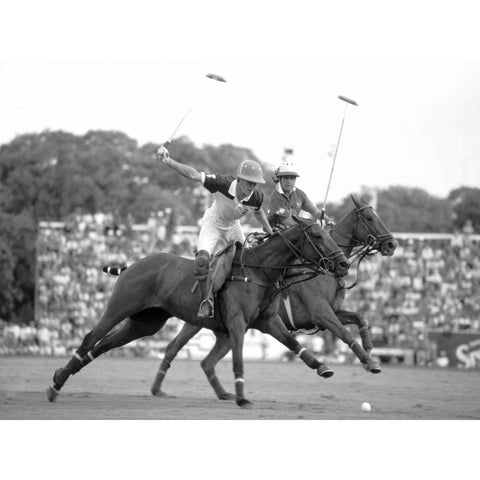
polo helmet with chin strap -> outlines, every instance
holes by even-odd
[[[262,169],[259,163],[253,160],[244,160],[238,168],[237,173],[237,177],[244,180],[255,183],[261,184],[265,184],[265,179],[264,181]]]

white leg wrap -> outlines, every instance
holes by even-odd
[[[306,351],[306,348],[302,347],[298,353],[296,354],[298,358],[299,357],[300,357],[303,352]]]
[[[235,383],[244,383],[244,379],[242,378],[236,378],[235,381]]]
[[[94,356],[92,354],[90,350],[87,354],[87,355],[90,359],[92,361],[94,360]]]
[[[82,361],[82,357],[77,353],[75,352],[73,356],[77,359],[77,360]]]

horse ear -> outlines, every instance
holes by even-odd
[[[352,193],[351,196],[353,202],[356,207],[356,208],[360,208],[361,206],[357,200]]]

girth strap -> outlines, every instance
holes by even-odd
[[[288,292],[283,296],[283,300],[289,321],[292,328],[292,330],[297,330],[297,328],[295,324],[294,325],[293,317],[290,300]]]
[[[228,276],[227,280],[235,281],[239,281],[247,283],[251,283],[262,287],[269,287],[273,286],[269,283],[260,281],[261,280],[252,280],[250,277],[238,275],[233,275],[229,277]]]

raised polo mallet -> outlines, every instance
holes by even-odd
[[[340,95],[340,96],[336,97],[344,102],[345,102],[345,107],[340,129],[333,160],[329,179],[322,209],[320,221],[324,222],[323,221],[325,214],[325,209],[328,195],[333,173],[340,141],[343,129],[347,108],[349,103],[350,104],[355,106],[359,106],[357,102],[349,98]]]
[[[181,119],[168,139],[163,145],[163,146],[167,148],[183,123],[194,107],[198,100],[198,98],[194,100],[194,101],[187,110]],[[225,77],[211,73],[204,75],[209,79],[219,82],[226,83]]]

